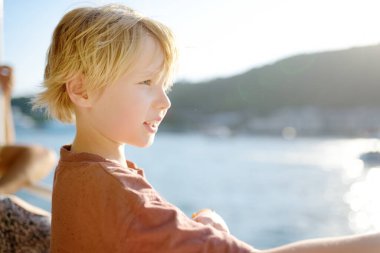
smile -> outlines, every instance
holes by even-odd
[[[149,132],[151,133],[155,133],[157,132],[159,123],[155,122],[144,122],[144,125]]]

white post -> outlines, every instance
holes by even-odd
[[[3,41],[3,28],[4,12],[4,5],[3,0],[0,0],[0,62],[2,63],[4,58]]]
[[[5,120],[5,101],[2,90],[0,87],[0,146],[6,143]],[[4,54],[3,47],[3,13],[4,13],[3,9],[4,5],[3,4],[3,0],[0,0],[0,64],[3,64],[4,57],[3,52]]]

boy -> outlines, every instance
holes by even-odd
[[[66,14],[56,28],[48,55],[45,77],[46,90],[38,97],[36,104],[46,105],[53,116],[66,123],[75,120],[77,130],[75,138],[71,146],[64,146],[61,150],[61,158],[55,173],[52,203],[52,235],[51,248],[52,252],[188,252],[208,250],[210,252],[250,252],[252,248],[226,233],[198,223],[188,218],[179,210],[161,198],[144,178],[143,171],[133,163],[125,160],[124,149],[125,143],[141,147],[151,145],[159,125],[171,105],[166,93],[170,86],[170,79],[176,56],[176,50],[171,33],[164,25],[141,16],[128,8],[120,5],[111,5],[98,8],[79,8]],[[199,220],[207,220],[204,215],[207,211],[199,214]],[[221,221],[216,226],[221,227]]]
[[[146,147],[152,144],[159,125],[171,105],[166,93],[170,87],[173,68],[177,55],[171,32],[167,27],[158,22],[145,17],[122,5],[109,5],[96,8],[78,8],[66,14],[62,19],[55,30],[47,58],[44,84],[46,88],[36,100],[37,106],[47,107],[51,115],[64,122],[71,122],[75,119],[77,132],[73,144],[62,147],[60,161],[55,172],[52,205],[52,231],[51,252],[154,252],[165,253],[176,252],[180,253],[195,252],[259,252],[230,235],[226,226],[220,216],[209,210],[201,211],[191,219],[161,197],[146,180],[142,170],[133,163],[125,159],[124,144]],[[286,248],[272,252],[290,252]]]

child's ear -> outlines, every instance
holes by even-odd
[[[90,99],[86,90],[84,87],[84,79],[82,75],[81,74],[77,74],[72,78],[65,83],[66,87],[66,90],[72,102],[76,105],[80,107],[91,107]]]

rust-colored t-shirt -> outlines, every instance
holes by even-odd
[[[75,153],[70,151],[71,146],[64,146],[61,150],[61,157],[55,173],[54,180],[52,203],[52,229],[51,252],[67,252],[71,253],[82,252],[100,252],[113,253],[117,252],[140,253],[166,253],[213,252],[217,253],[232,252],[254,252],[253,248],[229,234],[196,222],[188,217],[176,207],[164,200],[152,187],[147,181],[142,171],[133,163],[127,160],[128,168],[94,154],[86,153]]]

